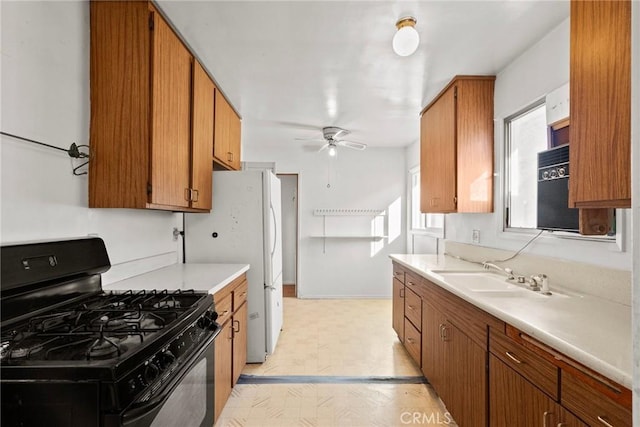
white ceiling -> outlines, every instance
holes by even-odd
[[[302,145],[293,138],[321,137],[320,128],[324,126],[339,126],[353,131],[348,138],[375,146],[402,147],[419,140],[419,111],[457,74],[495,74],[570,15],[568,1],[309,1],[170,1],[157,2],[194,50],[243,118],[244,145]],[[410,57],[399,57],[392,52],[391,43],[397,19],[407,14],[416,17],[421,40],[418,51]]]

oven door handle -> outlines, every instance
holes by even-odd
[[[122,420],[124,425],[130,424],[147,415],[164,404],[171,394],[182,380],[198,362],[200,358],[206,351],[218,334],[219,330],[210,336],[200,348],[195,356],[191,358],[186,367],[177,373],[174,378],[163,387],[158,395],[149,400],[139,404],[134,404],[126,411],[122,415]]]

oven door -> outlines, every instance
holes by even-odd
[[[214,422],[214,335],[212,335],[205,346],[201,347],[184,369],[177,373],[174,379],[168,383],[163,390],[149,400],[134,406],[122,414],[122,425],[129,427],[163,427],[190,426],[211,427]]]

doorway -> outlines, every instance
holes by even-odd
[[[283,278],[283,297],[297,297],[297,292],[298,278],[297,271],[298,249],[298,174],[276,174],[281,183],[282,222]]]

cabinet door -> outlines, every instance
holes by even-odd
[[[233,111],[220,91],[216,89],[215,93],[214,146],[213,151],[214,157],[218,162],[228,167],[231,167],[231,154],[230,150],[231,130],[231,126]]]
[[[193,192],[192,208],[211,209],[212,205],[212,165],[213,143],[214,107],[215,86],[198,61],[194,61],[193,74],[192,146],[191,185]]]
[[[247,354],[247,335],[248,317],[247,304],[245,303],[234,313],[233,320],[233,380],[232,384],[235,385],[246,364]]]
[[[446,375],[446,357],[443,338],[442,340],[442,329],[446,322],[444,316],[434,307],[430,304],[423,301],[422,324],[422,371],[426,378],[441,397],[447,394],[447,388],[449,384],[449,380]]]
[[[486,79],[462,79],[456,85],[457,90],[456,103],[456,136],[457,182],[456,189],[457,203],[456,208],[457,212],[493,212],[493,171],[494,149],[494,127],[493,123],[494,109],[493,104],[494,78]]]
[[[490,354],[489,381],[491,413],[490,426],[495,427],[510,427],[516,425],[523,427],[532,426],[538,427],[542,425],[544,414],[551,412],[555,403],[496,357]]]
[[[215,419],[217,420],[225,405],[227,400],[231,393],[232,385],[232,341],[233,335],[232,322],[228,322],[222,326],[222,330],[215,340],[215,355],[214,359],[215,367]]]
[[[190,140],[191,118],[191,76],[192,58],[190,53],[170,27],[156,11],[153,15],[154,22],[152,50],[152,108],[151,181],[152,191],[149,199],[152,204],[169,205],[180,207],[189,207],[188,195],[190,184]],[[120,153],[125,156],[131,153]]]
[[[487,348],[482,348],[451,323],[447,322],[443,330],[442,334],[445,345],[445,374],[449,381],[446,394],[441,396],[448,410],[458,425],[468,427],[487,425]],[[510,424],[514,426],[520,424]]]
[[[508,366],[493,355],[490,355],[489,376],[490,404],[490,427],[510,427],[514,426],[525,427],[556,426],[560,415],[560,407],[552,400]]]
[[[393,295],[392,318],[392,322],[393,328],[396,332],[400,341],[400,342],[404,342],[404,296],[405,292],[404,285],[398,279],[392,279],[393,285]]]
[[[438,212],[443,213],[456,211],[456,122],[455,118],[456,112],[456,104],[455,95],[456,85],[449,88],[421,117],[421,160],[420,164],[421,188],[421,211],[425,213],[430,212]]]
[[[575,208],[589,208],[610,207],[627,208],[631,206],[631,159],[630,154],[631,84],[631,1],[575,1],[571,2],[570,59],[570,109],[571,113],[570,140],[570,156],[571,172],[569,194],[569,206]]]

